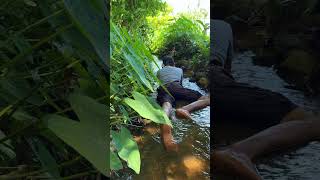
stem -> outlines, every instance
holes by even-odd
[[[73,159],[63,163],[56,167],[44,169],[34,171],[19,175],[6,178],[7,179],[16,179],[20,178],[27,177],[42,173],[47,172],[47,171],[57,169],[57,168],[60,169],[62,168],[70,165],[77,162],[82,159],[82,156],[77,156],[77,157]]]
[[[86,176],[92,174],[98,173],[98,171],[96,170],[91,170],[84,172],[80,173],[65,177],[64,177],[59,180],[63,180],[76,179],[76,178],[79,179],[81,177]]]
[[[61,14],[64,10],[65,9],[60,9],[62,10],[59,10],[48,16],[43,18],[36,22],[30,25],[19,31],[15,34],[14,33],[13,37],[16,36],[17,36],[23,33],[36,26],[45,22],[49,19],[53,17]],[[5,42],[5,43],[2,44],[4,45],[0,47],[2,47],[6,45],[12,40],[10,36]]]
[[[22,34],[23,33],[36,26],[45,22],[49,19],[55,16],[57,16],[61,14],[64,10],[65,9],[60,9],[62,10],[59,10],[55,12],[48,16],[47,16],[32,24],[19,31],[18,31],[16,35]]]
[[[6,141],[17,135],[21,133],[28,128],[41,121],[42,120],[38,119],[35,121],[30,123],[24,127],[7,136],[1,139],[0,140],[0,144],[4,144],[3,143],[5,144],[5,140]]]
[[[8,68],[14,65],[19,62],[19,63],[23,63],[23,61],[18,61],[20,60],[24,57],[26,56],[36,49],[37,49],[42,46],[42,45],[55,38],[62,33],[72,27],[73,27],[73,24],[69,24],[69,25],[64,26],[58,29],[57,32],[54,33],[40,41],[30,48],[14,57],[11,61],[7,62],[4,66],[4,68]]]
[[[41,89],[40,90],[41,95],[45,98],[49,105],[53,106],[57,111],[62,111],[62,110],[52,99],[46,92]]]

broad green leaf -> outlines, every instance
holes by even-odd
[[[147,79],[146,76],[145,71],[142,65],[137,63],[138,60],[139,59],[134,56],[128,53],[124,52],[124,56],[131,66],[138,76],[139,79],[140,77],[141,82],[152,91],[153,91],[153,89],[150,83]]]
[[[126,30],[116,26],[112,21],[110,26],[111,30],[110,34],[111,42],[111,47],[121,51],[121,55],[124,60],[126,60],[122,63],[126,64],[128,63],[128,70],[133,77],[135,82],[142,85],[141,87],[145,87],[154,92],[154,90],[150,82],[149,72],[147,67],[149,67],[153,59],[150,52],[146,48],[141,40],[136,39],[132,39],[132,37]],[[114,52],[118,52],[115,49]]]
[[[171,126],[172,126],[171,122],[168,117],[165,113],[161,108],[158,108],[161,106],[151,105],[155,103],[150,103],[148,99],[143,95],[138,92],[133,92],[133,95],[134,99],[126,98],[124,101],[125,103],[135,110],[138,114],[144,118],[148,119],[154,122],[162,124],[167,124]]]
[[[108,117],[107,112],[108,107],[95,101],[95,100],[86,96],[80,95],[72,94],[69,99],[72,108],[75,112],[80,120],[80,122],[73,120],[57,115],[52,114],[45,117],[48,122],[48,127],[60,138],[65,142],[76,150],[90,162],[102,173],[108,177],[108,173],[107,173],[109,165],[107,159],[107,155],[109,152],[107,146],[107,131],[106,122]]]
[[[79,78],[78,82],[80,87],[76,89],[76,93],[78,91],[91,97],[94,98],[102,97],[104,94],[103,90],[100,88],[94,80],[95,79],[89,78]]]
[[[134,140],[133,139],[129,131],[124,127],[123,126],[120,130],[120,131],[121,132],[111,131],[113,141],[118,151],[118,156],[119,154],[120,158],[128,162],[128,167],[129,167],[135,171],[138,175],[140,172],[140,166],[141,164],[140,155],[139,151],[138,146]]]
[[[97,70],[100,71],[105,70],[103,71],[108,72],[108,68],[106,64],[107,59],[101,59],[97,50],[94,44],[88,38],[85,33],[86,33],[81,26],[72,16],[68,16],[64,14],[62,15],[53,17],[48,20],[49,22],[54,28],[69,24],[73,21],[75,22],[76,26],[60,34],[66,44],[70,44],[75,49],[74,53],[79,56],[81,60],[86,61],[88,67],[90,66],[88,72],[96,78],[98,75]],[[48,16],[56,12],[56,7],[50,5],[50,0],[42,0],[37,2],[38,3],[43,13]],[[88,0],[82,1],[73,1],[76,3],[89,3]],[[100,16],[101,15],[91,14],[90,17]],[[94,11],[90,11],[90,13],[97,13],[101,12]],[[75,7],[69,7],[68,10],[73,8]],[[71,14],[73,13],[70,11],[68,12]]]
[[[90,41],[94,47],[102,62],[107,66],[107,61],[108,57],[107,56],[108,50],[107,45],[108,41],[107,22],[104,18],[105,11],[103,11],[104,4],[104,0],[83,0],[79,1],[69,0],[64,0],[65,5],[71,15],[73,20],[76,24],[78,28],[86,37]],[[102,5],[99,9],[97,5]]]
[[[49,151],[45,146],[40,140],[41,139],[33,138],[28,138],[27,140],[33,151],[37,157],[40,161],[44,169],[49,169],[48,172],[51,176],[51,177],[56,179],[61,178],[60,175],[59,168],[58,170],[58,165],[54,158]]]
[[[122,164],[119,158],[115,153],[110,150],[110,169],[113,170],[119,170],[123,168]]]

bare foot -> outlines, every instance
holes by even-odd
[[[185,110],[181,108],[177,109],[176,110],[176,116],[180,118],[184,118],[187,119],[192,120],[191,114],[186,110]]]
[[[251,161],[246,155],[232,151],[233,150],[219,150],[221,151],[217,151],[213,152],[212,159],[215,169],[213,170],[219,170],[228,173],[233,173],[242,177],[248,180],[262,180],[262,179],[255,167]]]

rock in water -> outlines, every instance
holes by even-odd
[[[201,77],[198,82],[198,84],[202,87],[207,88],[209,83],[208,79],[204,77]]]
[[[205,162],[201,159],[197,157],[193,156],[188,156],[183,159],[183,165],[185,168],[187,176],[190,178],[194,177],[199,174],[203,171],[205,170],[205,166],[206,166]]]
[[[301,50],[293,50],[291,51],[290,51],[288,56],[284,62],[280,65],[280,68],[283,69],[287,70],[291,72],[305,75],[310,76],[314,68],[318,63],[316,59],[309,53],[305,51]]]
[[[189,78],[193,76],[194,74],[195,73],[191,70],[186,70],[184,74],[186,76],[184,77],[189,77]]]

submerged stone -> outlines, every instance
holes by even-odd
[[[316,59],[309,53],[303,50],[294,50],[290,51],[288,56],[284,62],[279,67],[289,71],[294,72],[301,74],[308,75],[306,76],[311,75],[311,74],[318,63]]]

